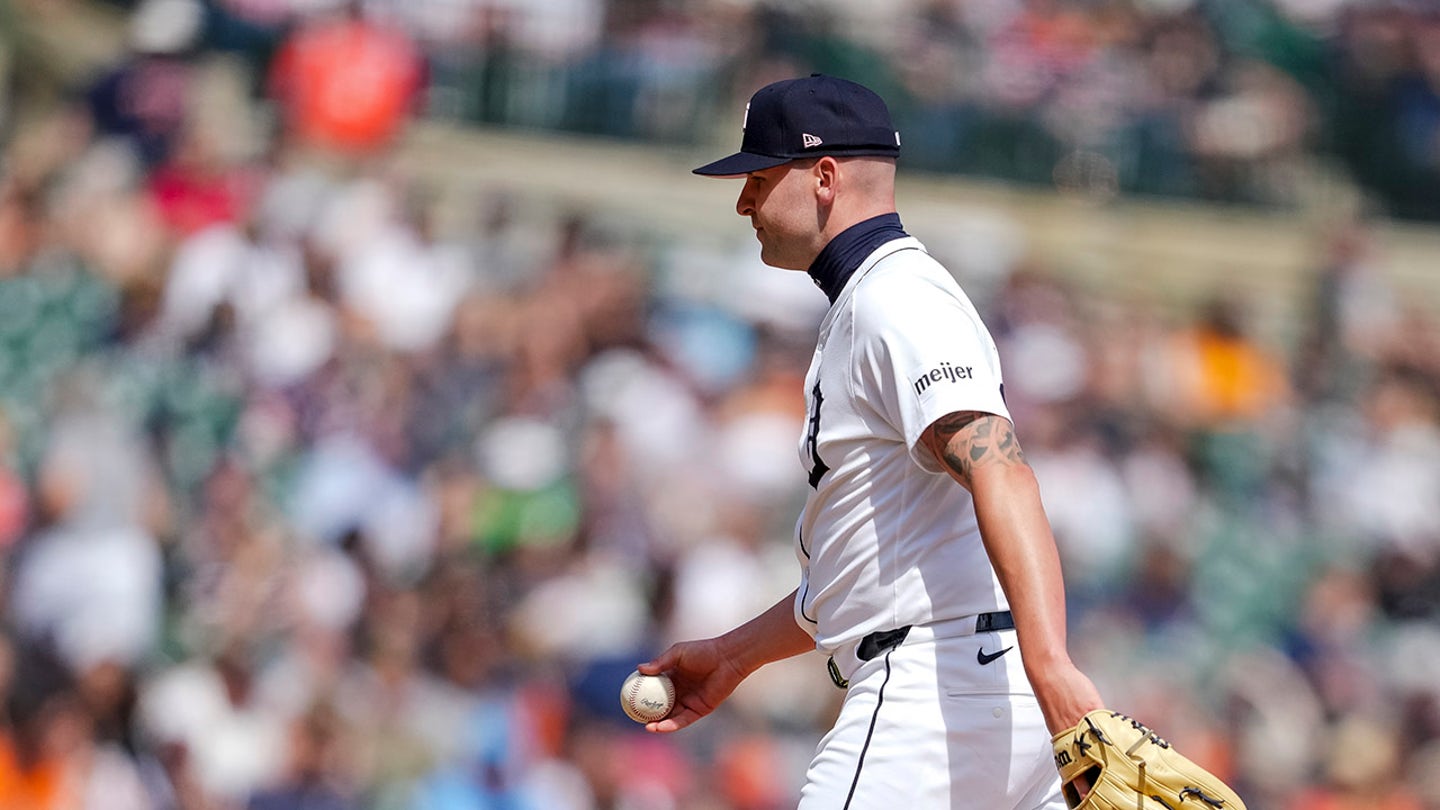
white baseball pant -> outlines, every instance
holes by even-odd
[[[1046,725],[1024,672],[1014,629],[975,633],[975,617],[911,628],[902,643],[866,661],[859,658],[853,645],[836,652],[833,662],[850,684],[836,723],[819,744],[802,792],[798,810],[1065,810]]]

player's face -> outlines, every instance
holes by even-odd
[[[814,161],[796,161],[745,175],[745,184],[737,201],[736,210],[739,215],[749,218],[761,245],[761,259],[767,264],[778,268],[806,270],[819,252],[819,220],[815,195],[816,181],[812,172]]]

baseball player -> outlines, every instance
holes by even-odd
[[[676,708],[647,730],[673,733],[710,713],[750,673],[767,663],[817,648],[828,656],[831,679],[846,692],[836,724],[818,745],[799,801],[802,810],[898,808],[1064,809],[1050,738],[1103,705],[1096,689],[1067,654],[1064,592],[1058,555],[1036,484],[1008,416],[996,345],[957,281],[903,228],[895,207],[894,182],[900,140],[883,99],[859,84],[816,74],[773,83],[754,93],[747,107],[740,152],[694,170],[699,175],[744,178],[735,211],[753,225],[765,263],[808,273],[830,301],[805,383],[808,417],[798,451],[810,489],[793,537],[801,571],[798,589],[762,614],[717,638],[677,643],[638,668],[646,674],[669,673],[677,689]]]

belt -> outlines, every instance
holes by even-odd
[[[841,689],[849,686],[849,677],[860,664],[898,646],[913,635],[915,640],[930,640],[1015,629],[1013,614],[1009,610],[984,613],[955,620],[947,620],[919,626],[907,626],[868,634],[852,647],[847,644],[831,656],[827,664],[832,681]]]

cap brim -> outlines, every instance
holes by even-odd
[[[737,153],[692,170],[694,174],[715,177],[728,177],[739,176],[791,162],[796,158],[770,156],[744,152]]]

